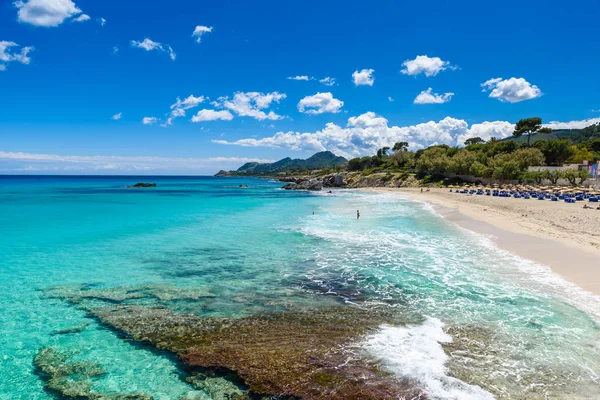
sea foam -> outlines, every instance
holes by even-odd
[[[447,375],[446,362],[449,358],[442,348],[442,344],[452,342],[452,337],[443,331],[444,324],[437,318],[427,318],[421,325],[413,326],[396,326],[382,325],[377,333],[368,336],[362,346],[373,357],[382,363],[384,367],[398,376],[414,380],[432,399],[481,400],[495,399],[493,395],[478,386],[471,385]]]

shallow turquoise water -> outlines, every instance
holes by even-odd
[[[511,398],[518,398],[533,388],[551,398],[587,398],[600,390],[600,300],[559,279],[545,267],[496,249],[491,240],[453,226],[425,205],[397,195],[337,191],[330,195],[280,191],[278,183],[254,179],[182,178],[150,178],[159,188],[138,190],[123,188],[142,179],[127,177],[0,177],[0,281],[4,290],[0,302],[0,399],[52,399],[31,364],[37,349],[49,345],[73,352],[75,360],[98,361],[108,373],[95,380],[95,390],[106,392],[144,392],[164,400],[186,395],[209,398],[184,382],[177,364],[167,356],[133,345],[86,317],[84,312],[59,300],[44,298],[42,289],[58,285],[89,285],[94,288],[146,285],[203,288],[214,297],[173,303],[173,309],[208,316],[235,317],[284,308],[290,304],[311,307],[334,302],[365,305],[383,304],[409,311],[427,321],[421,325],[381,326],[381,332],[356,344],[356,350],[377,359],[398,376],[410,377],[434,398]],[[469,351],[451,351],[452,335],[463,331],[474,337]],[[88,324],[80,334],[55,334],[60,330],[83,325]],[[361,220],[355,218],[357,208],[361,210]]]

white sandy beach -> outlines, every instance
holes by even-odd
[[[445,189],[432,188],[430,192],[422,192],[416,188],[378,188],[373,190],[407,193],[414,198],[433,204],[441,214],[465,228],[481,233],[493,236],[498,246],[521,256],[547,265],[555,272],[586,290],[600,295],[600,210],[583,209],[583,202],[572,204],[557,202],[458,194]]]

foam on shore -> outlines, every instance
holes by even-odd
[[[390,371],[400,377],[414,380],[432,399],[447,400],[487,400],[494,399],[493,395],[478,386],[468,384],[460,380],[447,375],[446,362],[449,358],[442,349],[442,344],[452,342],[451,336],[445,333],[443,329],[444,324],[438,318],[427,318],[422,325],[397,327],[386,325],[381,326],[380,331],[367,337],[364,344],[364,348],[369,354],[380,362]]]

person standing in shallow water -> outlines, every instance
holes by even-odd
[[[357,211],[357,219],[361,218],[360,217],[360,213],[358,209]]]

